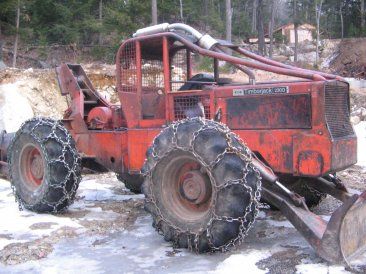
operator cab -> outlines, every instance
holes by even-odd
[[[146,39],[136,38],[130,39],[121,45],[117,55],[117,91],[119,92],[121,104],[127,104],[122,109],[132,109],[137,112],[136,118],[143,120],[161,120],[162,124],[169,120],[174,120],[196,116],[200,116],[210,118],[209,108],[210,106],[210,100],[209,96],[203,94],[199,96],[190,96],[188,99],[189,92],[195,93],[205,91],[211,91],[216,86],[220,86],[234,83],[231,78],[219,78],[220,70],[219,61],[215,58],[203,56],[193,50],[182,42],[176,38],[184,35],[172,35],[170,32],[163,35],[147,36]],[[167,105],[173,102],[175,111],[174,117],[168,117]],[[182,96],[174,96],[172,102],[169,95],[174,93],[175,95],[182,94]],[[184,39],[194,42],[191,37],[184,37]],[[224,67],[231,70],[229,62]],[[198,58],[201,66],[196,65]],[[247,82],[239,84],[249,84]]]

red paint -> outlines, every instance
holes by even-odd
[[[76,141],[79,152],[85,156],[95,158],[97,162],[114,171],[119,172],[125,171],[138,172],[144,163],[146,150],[165,125],[182,116],[177,115],[177,98],[195,98],[204,106],[206,118],[213,118],[220,110],[222,122],[232,127],[233,131],[241,137],[251,150],[260,155],[271,168],[277,173],[311,176],[319,176],[345,168],[356,162],[356,137],[353,133],[336,139],[332,139],[325,117],[325,101],[324,88],[326,83],[335,82],[336,77],[332,75],[278,65],[274,62],[257,63],[215,51],[203,49],[175,33],[164,33],[130,39],[124,42],[118,50],[116,58],[116,85],[121,105],[113,106],[93,94],[97,104],[89,108],[85,103],[85,91],[82,91],[74,75],[79,74],[84,76],[84,72],[79,69],[71,73],[73,66],[63,65],[57,69],[62,94],[71,94],[72,105],[64,117],[64,122]],[[206,86],[205,90],[195,90],[171,92],[170,74],[171,58],[177,47],[174,41],[179,41],[188,52],[186,60],[188,75],[191,71],[190,53],[193,52],[235,64],[303,78],[306,80],[244,85]],[[144,84],[142,79],[146,66],[142,68],[142,61],[156,58],[162,62],[162,67],[157,68],[163,71],[163,88],[149,84]],[[244,116],[239,119],[229,117],[228,100],[249,98],[258,104],[258,108],[251,112],[243,123]],[[288,86],[288,93],[267,95],[253,95],[233,96],[234,89],[256,89]],[[297,96],[302,100],[294,100],[291,96]],[[91,94],[96,93],[91,86]],[[101,120],[100,124],[91,121]],[[267,104],[267,108],[259,102]],[[290,106],[284,103],[290,101]],[[247,53],[239,50],[238,53]]]

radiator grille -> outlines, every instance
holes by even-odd
[[[196,116],[200,116],[200,112],[201,114],[199,103],[201,103],[204,109],[204,115],[206,119],[210,119],[210,99],[209,95],[204,95],[194,96],[190,95],[192,96],[174,96],[174,109],[175,119],[177,120],[184,119],[188,117]]]
[[[348,85],[342,83],[336,82],[325,84],[325,112],[328,128],[332,137],[336,138],[348,136],[354,134],[352,126],[350,122],[349,103],[349,94]]]

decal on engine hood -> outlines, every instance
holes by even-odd
[[[287,86],[285,87],[275,87],[261,88],[241,89],[233,89],[233,96],[255,95],[261,95],[280,94],[289,93],[289,87]]]

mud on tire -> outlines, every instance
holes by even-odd
[[[251,162],[251,151],[226,126],[212,121],[199,118],[180,120],[172,124],[161,132],[155,139],[153,144],[147,152],[147,159],[142,170],[145,177],[142,190],[145,195],[145,209],[153,216],[153,225],[166,241],[172,241],[176,247],[188,248],[197,252],[216,251],[226,251],[232,246],[240,244],[254,220],[258,211],[261,187],[261,179],[259,173],[253,166]]]
[[[141,193],[141,188],[143,181],[143,176],[140,174],[120,173],[116,173],[116,176],[118,180],[124,183],[126,188],[127,188],[132,192],[137,194]]]
[[[64,209],[73,202],[81,177],[81,161],[76,149],[75,144],[71,136],[61,122],[45,118],[35,118],[25,122],[17,132],[9,147],[8,153],[9,165],[9,174],[12,187],[17,201],[19,202],[20,206],[36,212],[58,212]]]

